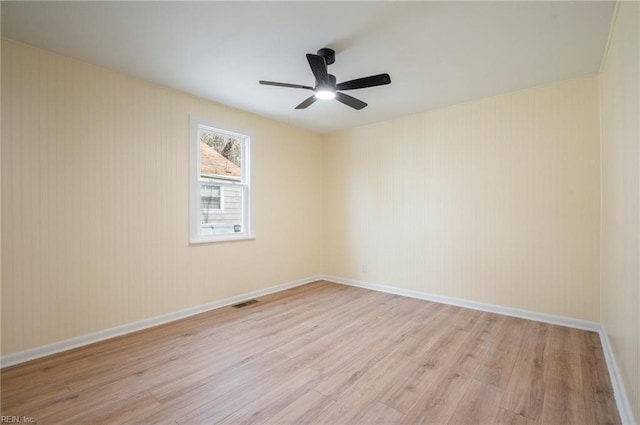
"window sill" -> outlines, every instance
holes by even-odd
[[[248,240],[255,240],[256,238],[254,234],[243,234],[241,235],[222,235],[214,237],[210,237],[194,239],[190,239],[190,244],[193,245],[207,244],[216,243],[230,242]]]

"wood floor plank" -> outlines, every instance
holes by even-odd
[[[76,424],[175,425],[220,423],[231,424],[430,424],[493,423],[501,425],[567,424],[574,423],[620,425],[619,418],[600,341],[596,333],[530,321],[325,282],[318,282],[258,298],[260,302],[241,309],[226,307],[181,320],[9,368],[0,371],[0,408],[3,414],[34,417],[38,424]]]
[[[420,325],[413,334],[404,339],[402,344],[399,348],[399,352],[413,358],[420,358],[443,335],[450,330],[452,324],[451,320],[451,315],[455,314],[455,309],[450,306],[444,306],[426,322],[420,324]]]
[[[360,317],[350,321],[349,325],[341,329],[337,328],[332,332],[333,337],[321,339],[308,344],[304,349],[298,352],[298,356],[304,355],[308,359],[310,367],[329,373],[347,362],[356,362],[362,364],[362,358],[356,359],[348,354],[352,350],[348,349],[355,346],[366,347],[370,341],[377,341],[381,351],[386,346],[396,346],[405,334],[415,328],[415,324],[407,321],[405,313],[394,308],[402,299],[398,297],[390,297],[388,303],[384,301],[385,307],[381,309],[379,304],[369,307],[378,310],[377,317],[370,319]],[[396,333],[391,333],[384,329],[394,329]],[[369,356],[364,354],[365,358]]]
[[[422,324],[430,322],[435,315],[437,315],[439,311],[447,307],[446,305],[417,299],[406,299],[402,304],[411,316],[407,319],[417,324]]]
[[[570,328],[562,326],[554,326],[550,326],[547,335],[547,346],[557,350],[561,350],[580,355],[584,349],[584,345],[583,336],[585,332],[574,328]]]
[[[271,370],[280,366],[289,360],[288,356],[271,352],[263,355],[250,357],[243,359],[232,367],[219,369],[215,368],[213,373],[208,369],[204,368],[185,375],[171,382],[164,383],[151,389],[151,394],[161,402],[178,401],[189,396],[190,392],[207,392],[211,398],[213,391],[223,391],[221,383],[230,389],[242,386],[254,379],[261,379]]]
[[[479,320],[480,320],[484,313],[480,311],[476,310],[468,309],[461,309],[457,311],[456,316],[454,316],[453,321],[457,327],[466,331],[469,331],[477,326]]]
[[[401,345],[404,338],[409,334],[415,330],[416,325],[409,321],[398,320],[387,324],[387,326],[393,326],[397,330],[396,334],[385,334],[380,331],[380,326],[376,329],[366,328],[351,339],[340,345],[336,345],[314,361],[309,366],[329,376],[338,375],[344,375],[345,370],[350,370],[346,373],[354,373],[360,366],[364,366],[371,358],[375,357],[381,352],[388,351],[394,349]],[[375,341],[378,349],[374,350],[370,349],[369,345],[371,341]],[[360,347],[360,349],[350,349],[350,347]]]
[[[224,368],[211,375],[206,367],[194,374],[190,374],[171,382],[165,384],[153,390],[152,394],[161,402],[161,406],[148,415],[145,419],[145,423],[153,424],[166,418],[179,418],[189,415],[196,409],[209,403],[214,402],[228,393],[241,392],[244,387],[250,386],[253,381],[269,381],[269,374],[290,360],[285,356],[274,352],[259,356],[254,356],[240,361],[232,367]]]
[[[475,376],[477,369],[486,356],[493,344],[479,337],[474,339],[468,339],[458,352],[451,367],[451,370],[464,376],[471,377]]]
[[[110,393],[109,396],[98,398],[79,395],[76,401],[83,401],[79,406],[71,406],[48,415],[45,415],[37,412],[34,416],[36,417],[39,423],[64,424],[80,424],[85,423],[98,424],[119,423],[126,419],[127,415],[142,411],[147,411],[159,404],[148,392],[140,392],[135,394],[127,394],[127,396],[120,396],[114,393]]]
[[[30,362],[26,365],[24,370],[18,367],[12,367],[1,373],[0,378],[4,384],[3,387],[12,392],[33,388],[33,382],[38,382],[43,385],[55,383],[72,374],[92,369],[94,366],[83,355],[75,355],[73,356],[63,356],[58,361],[56,357],[43,359],[43,364],[39,366],[37,362]]]
[[[500,408],[500,404],[503,396],[503,391],[498,387],[475,380],[471,380],[469,385],[453,416],[448,423],[450,425],[459,425],[488,424],[492,423]]]
[[[177,353],[168,351],[137,358],[137,361],[110,364],[104,368],[100,365],[91,370],[81,374],[76,374],[64,380],[71,391],[81,392],[97,386],[105,386],[110,384],[132,376],[139,377],[152,371],[153,374],[159,368],[163,368],[169,370],[189,370],[190,364],[185,358]]]
[[[506,321],[507,317],[492,313],[484,312],[478,319],[476,325],[472,330],[471,337],[478,338],[492,342],[497,342],[502,334],[502,329]]]
[[[539,422],[534,421],[509,410],[502,408],[500,408],[494,421],[494,425],[537,425]]]
[[[71,393],[64,380],[61,379],[52,383],[35,386],[32,381],[31,386],[25,387],[18,389],[9,385],[3,386],[1,396],[1,405],[0,407],[3,412],[19,410],[31,412],[43,405],[50,403],[59,398]]]
[[[312,385],[318,376],[318,372],[304,366],[304,362],[297,362],[293,360],[280,365],[276,368],[269,371],[265,376],[247,381],[242,385],[232,388],[228,386],[218,387],[216,396],[211,397],[212,393],[192,393],[191,401],[198,397],[204,402],[185,415],[176,417],[177,422],[181,425],[194,424],[217,423],[241,410],[245,406],[267,393],[281,389],[286,393],[288,383],[292,382],[299,383],[308,383]],[[272,382],[275,377],[283,383],[278,387],[273,387]]]
[[[383,360],[396,351],[396,348],[391,341],[385,340],[378,346],[378,350],[372,350],[366,346],[361,349],[356,356],[351,357],[352,361],[341,363],[331,370],[326,372],[324,378],[316,385],[315,389],[325,395],[336,399],[350,390],[367,371],[375,367]],[[406,363],[410,359],[403,359]]]
[[[317,423],[335,424],[340,423],[357,423],[366,413],[366,409],[370,404],[380,400],[383,395],[387,393],[389,389],[398,383],[412,367],[407,357],[396,352],[392,352],[372,365],[362,373],[349,389],[336,398],[336,402],[323,411],[317,418]]]
[[[162,382],[173,379],[187,366],[185,359],[178,359],[150,368],[145,368],[140,372],[134,372],[109,381],[103,385],[96,385],[80,391],[72,391],[59,397],[48,399],[46,403],[36,404],[32,401],[27,402],[26,407],[32,416],[40,418],[47,418],[53,422],[57,422],[59,418],[74,417],[73,413],[87,406],[96,411],[102,403],[128,399],[143,394],[147,404],[156,405],[155,398],[146,396],[148,388],[158,382]]]
[[[358,302],[346,309],[339,311],[335,311],[330,325],[326,324],[316,330],[318,331],[297,340],[287,342],[278,347],[277,351],[286,354],[291,357],[300,355],[324,346],[328,343],[336,343],[340,338],[348,340],[362,330],[359,328],[371,318],[363,312],[374,310],[380,303],[380,297],[369,294]]]
[[[122,423],[122,425],[179,425],[176,421],[169,417],[154,417],[150,416],[148,412],[141,413],[143,414],[133,416],[129,419]]]
[[[355,424],[358,425],[375,425],[398,424],[403,422],[406,417],[406,415],[380,402],[374,402],[364,409],[365,412]]]
[[[520,319],[506,317],[501,330],[501,335],[492,346],[480,365],[475,377],[477,379],[488,384],[497,386],[505,390],[512,375],[513,368],[518,360],[520,346],[527,321]]]
[[[529,322],[526,326],[516,363],[507,387],[505,393],[502,406],[521,415],[538,422],[542,413],[545,389],[544,374],[544,355],[546,340],[546,336],[549,325],[537,322]]]
[[[544,359],[544,374],[545,388],[542,414],[540,421],[544,423],[556,423],[581,425],[587,423],[584,398],[579,396],[583,391],[582,378],[582,372],[580,355],[567,351],[547,346]]]
[[[396,384],[382,400],[385,404],[407,414],[428,389],[440,376],[448,374],[452,364],[460,355],[459,351],[466,341],[468,333],[458,327],[454,326],[449,328],[448,332],[435,342],[431,347],[414,365],[411,372],[404,379],[398,380]]]
[[[239,423],[248,424],[262,424],[269,418],[273,417],[298,399],[299,395],[310,391],[317,381],[320,375],[317,371],[305,367],[301,372],[294,375],[277,388],[273,388],[245,404],[240,408],[220,421],[216,421],[216,423],[225,424],[235,424]]]
[[[466,391],[472,379],[454,372],[440,375],[439,379],[432,384],[413,405],[408,411],[406,419],[403,423],[416,425],[421,424],[447,424],[454,414],[459,403]]]
[[[336,401],[312,389],[303,393],[297,398],[271,418],[265,420],[264,424],[307,424],[314,423],[316,417],[329,406]]]

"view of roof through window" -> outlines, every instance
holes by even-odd
[[[201,156],[200,154],[201,170],[202,176],[219,176],[239,179],[241,175],[241,163],[242,151],[241,142],[235,138],[202,129],[201,128],[199,136]]]

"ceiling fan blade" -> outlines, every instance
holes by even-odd
[[[305,100],[295,107],[295,109],[304,109],[306,108],[315,102],[317,99],[314,94]]]
[[[312,71],[317,81],[318,85],[325,85],[328,83],[329,79],[327,70],[327,66],[325,60],[322,56],[311,54],[307,54],[306,56]]]
[[[385,73],[377,75],[365,77],[344,82],[336,85],[337,90],[349,90],[365,88],[389,84],[391,83],[390,75]]]
[[[358,110],[362,109],[368,105],[364,102],[351,96],[347,95],[343,93],[337,92],[336,95],[335,99],[342,103],[351,107]]]
[[[302,85],[286,83],[275,82],[269,81],[260,80],[258,84],[266,85],[282,87],[303,89],[314,90],[313,87]]]

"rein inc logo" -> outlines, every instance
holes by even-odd
[[[3,415],[1,416],[0,417],[0,423],[4,424],[5,423],[35,423],[35,418],[27,416],[13,416]]]

